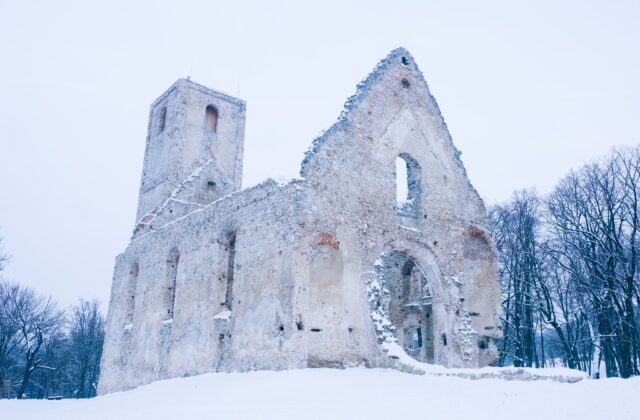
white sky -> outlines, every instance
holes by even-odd
[[[535,186],[544,194],[571,168],[607,153],[614,146],[640,142],[640,2],[634,1],[373,1],[278,2],[225,2],[41,1],[0,0],[0,234],[13,259],[5,274],[53,296],[66,306],[81,297],[108,300],[114,257],[126,247],[134,221],[150,103],[178,78],[190,75],[193,80],[247,100],[244,176],[245,188],[268,177],[285,178],[297,176],[302,155],[318,132],[332,125],[355,86],[393,47],[404,46],[412,52],[439,104],[473,184],[488,203],[506,199],[514,189]]]

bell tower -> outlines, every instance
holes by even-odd
[[[148,215],[157,213],[171,198],[197,205],[205,205],[241,188],[246,104],[241,100],[198,84],[186,79],[179,79],[151,105],[136,220],[140,221]]]

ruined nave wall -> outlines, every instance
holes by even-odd
[[[281,186],[270,180],[255,187],[233,194],[151,233],[135,239],[116,260],[109,310],[100,384],[100,393],[124,389],[163,378],[191,375],[217,370],[281,369],[306,365],[304,355],[300,353],[299,336],[291,309],[295,306],[296,290],[293,276],[296,211],[301,186],[295,182]],[[227,295],[227,284],[231,271],[233,278],[232,292]],[[172,296],[173,278],[175,278],[175,301]]]

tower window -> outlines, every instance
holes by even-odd
[[[217,128],[218,112],[217,110],[214,106],[210,105],[206,107],[206,128],[208,131],[217,132]]]

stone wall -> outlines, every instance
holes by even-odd
[[[296,182],[283,187],[269,180],[253,188],[236,193],[172,222],[160,229],[136,238],[116,260],[108,318],[100,384],[100,393],[129,388],[163,378],[197,374],[217,370],[280,369],[304,365],[304,358],[297,352],[296,324],[291,311],[295,287],[292,269],[294,263],[295,219],[294,211],[300,187]],[[235,251],[232,313],[227,313],[226,301],[229,252],[229,238],[235,234]],[[173,313],[168,315],[167,289],[170,285],[175,264],[175,300]],[[128,317],[131,290],[135,290],[135,305],[132,319]]]

